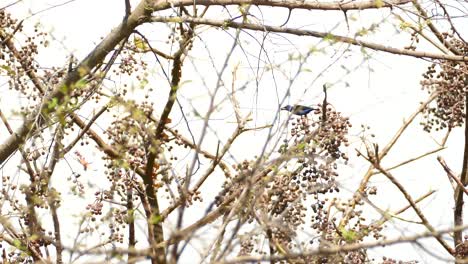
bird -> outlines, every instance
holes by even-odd
[[[300,105],[296,105],[290,106],[292,105],[287,105],[283,107],[282,106],[281,110],[286,110],[290,112],[295,115],[302,116],[304,116],[308,114],[312,111],[316,110],[316,109],[311,107]]]

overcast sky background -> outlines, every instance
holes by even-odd
[[[359,48],[354,48],[321,75],[316,77],[336,56],[330,59],[333,49],[327,48],[325,53],[312,55],[305,66],[311,71],[298,76],[288,96],[288,76],[294,76],[298,64],[286,61],[289,54],[323,45],[320,40],[307,37],[269,35],[265,44],[271,60],[288,70],[283,76],[276,72],[274,81],[270,73],[260,69],[261,76],[257,87],[252,80],[257,72],[253,68],[257,62],[255,58],[259,51],[258,44],[251,38],[248,43],[243,42],[244,52],[239,48],[235,52],[223,81],[230,87],[232,66],[239,64],[238,84],[250,80],[249,87],[238,94],[243,113],[253,112],[249,127],[272,125],[277,137],[284,137],[284,128],[288,115],[281,112],[279,120],[275,120],[280,101],[312,105],[322,102],[322,84],[333,83],[328,95],[329,102],[349,117],[353,125],[351,141],[355,143],[349,148],[350,164],[342,166],[345,173],[339,177],[344,197],[351,197],[367,167],[366,162],[356,156],[354,148],[362,146],[358,137],[361,124],[369,125],[376,136],[374,141],[384,146],[403,122],[427,97],[427,93],[420,88],[421,75],[429,64],[417,59],[368,51],[370,57],[367,61],[363,59]],[[46,9],[64,1],[51,0],[43,1],[32,0],[22,2],[6,9],[19,19],[43,11],[27,19],[24,23],[26,29],[30,29],[36,22],[55,39],[50,42],[50,47],[39,55],[37,59],[42,66],[65,66],[68,62],[68,56],[72,54],[81,60],[99,43],[100,37],[105,36],[123,19],[124,1],[104,0],[77,0],[51,10]],[[204,121],[194,113],[193,107],[204,114],[209,99],[199,73],[203,76],[210,89],[216,84],[216,75],[207,73],[213,72],[207,49],[219,67],[233,43],[234,30],[224,31],[202,26],[204,43],[197,41],[184,66],[183,79],[192,81],[183,85],[181,103],[196,137]],[[437,153],[393,172],[415,199],[429,190],[438,190],[432,197],[419,204],[430,221],[438,228],[449,227],[452,222],[453,193],[445,173],[436,161]],[[426,134],[415,122],[383,163],[389,166],[436,148],[433,138],[440,140],[442,134]],[[406,244],[374,249],[371,254],[376,257],[383,255],[399,257],[403,260],[419,260],[423,263],[446,263],[430,255],[448,257],[443,249],[431,239],[424,243],[429,252]],[[221,89],[219,99],[219,109],[210,120],[210,127],[217,130],[215,136],[211,131],[202,147],[215,153],[217,141],[225,142],[235,127],[235,118],[229,101],[222,101],[227,90]],[[341,12],[293,11],[289,26],[306,26],[317,31],[325,31],[337,26],[337,33],[348,34]],[[259,154],[266,141],[267,129],[243,134],[230,151],[232,161],[250,159]],[[376,186],[383,186],[374,202],[383,209],[396,210],[406,205],[402,195],[382,176],[375,176],[371,182]],[[454,131],[449,139],[446,150],[439,152],[455,172],[461,171],[463,147],[463,130],[458,128]],[[401,47],[409,43],[408,35],[399,34],[385,21],[376,35],[367,39],[388,45]],[[384,10],[348,12],[351,30],[385,19],[389,14]],[[154,96],[156,113],[161,113],[167,88],[167,83],[161,83],[161,73],[157,64],[151,59],[154,70],[150,75],[157,93],[165,96]],[[389,224],[389,237],[394,237],[398,234],[409,235],[425,231],[423,227],[397,221]],[[263,8],[266,24],[279,24],[287,18],[287,11],[268,8]],[[142,27],[142,32],[149,32],[148,37],[158,40],[160,32],[168,32],[163,24]],[[0,88],[0,103],[3,107],[16,107],[11,102],[11,93],[3,84]],[[206,204],[196,204],[187,211],[196,215],[204,211]],[[179,108],[175,107],[172,116],[174,125],[182,121]],[[92,170],[81,173],[90,181],[97,181],[96,171]],[[213,180],[200,191],[209,193],[210,188],[217,186],[223,181]],[[53,185],[60,185],[64,179],[54,178]],[[404,213],[402,217],[416,219],[412,213]],[[116,80],[115,84],[107,83],[109,87],[129,80]],[[162,51],[167,47],[166,43],[160,41]],[[186,164],[182,161],[178,166],[182,170]],[[207,12],[212,16],[221,10]],[[251,33],[259,39],[262,33]],[[141,91],[135,91],[135,97],[141,96]],[[185,125],[180,123],[181,130],[186,132]],[[2,0],[0,7],[11,1]],[[64,175],[70,174],[64,165]],[[194,250],[202,246],[193,243]],[[7,134],[2,127],[0,136]],[[67,201],[68,205],[73,206],[75,201]],[[192,61],[199,67],[194,69]],[[88,156],[96,155],[96,150]],[[76,206],[84,206],[76,201]],[[256,7],[251,8],[257,14]],[[346,75],[346,68],[351,72]]]

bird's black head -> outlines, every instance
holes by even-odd
[[[281,108],[281,110],[283,110],[290,111],[290,113],[293,109],[293,106],[289,105],[287,105]]]

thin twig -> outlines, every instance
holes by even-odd
[[[464,186],[460,180],[455,174],[448,166],[445,161],[441,156],[438,156],[437,159],[438,161],[446,172],[449,177],[449,179],[455,181],[459,189],[460,187],[466,195],[468,195],[468,191]]]
[[[384,170],[389,171],[390,171],[400,167],[402,166],[418,160],[435,153],[445,149],[445,147],[439,147],[439,148],[429,151],[416,157],[412,158],[409,159],[395,165],[387,168]],[[377,171],[375,171],[371,174],[373,175],[378,174],[381,172]]]
[[[418,216],[429,231],[433,233],[436,232],[435,228],[431,225],[425,216],[416,204],[410,195],[404,187],[392,174],[381,167],[380,163],[377,162],[377,160],[373,160],[370,155],[368,158],[361,153],[362,156],[367,160],[378,170],[390,180],[399,190],[410,204],[413,209]],[[452,255],[455,253],[454,249],[449,246],[446,241],[445,241],[440,237],[435,237],[438,242]],[[374,157],[379,154],[374,153]]]
[[[65,154],[69,152],[76,144],[88,131],[97,119],[107,110],[108,110],[108,105],[105,105],[90,119],[87,125],[83,128],[79,134],[68,146],[63,149],[63,154]]]
[[[380,152],[376,154],[380,162],[386,156],[409,126],[416,118],[420,113],[422,113],[431,102],[436,99],[440,92],[434,92],[425,102],[421,104],[418,108],[403,124],[398,130],[392,138],[387,144]],[[349,219],[351,213],[354,209],[356,205],[359,201],[362,193],[364,193],[366,188],[369,181],[373,175],[373,166],[372,163],[369,167],[353,197],[354,197],[350,202],[349,206],[340,222],[340,227],[344,227],[347,223]]]

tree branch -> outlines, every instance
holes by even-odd
[[[420,113],[438,96],[439,92],[434,92],[425,102],[421,104],[418,108],[403,124],[398,130],[392,138],[382,150],[377,154],[380,161],[386,156],[396,143],[401,136]],[[346,225],[349,219],[351,213],[354,209],[356,205],[359,201],[362,194],[364,193],[368,183],[371,178],[375,174],[373,171],[373,165],[370,165],[360,184],[353,197],[354,197],[350,202],[349,208],[348,208],[340,222],[340,228]]]
[[[49,95],[45,97],[40,106],[28,117],[26,117],[24,122],[17,132],[9,137],[0,147],[0,165],[28,138],[28,133],[33,131],[38,128],[34,124],[36,118],[40,113],[49,114],[55,109],[48,109],[49,103],[55,100],[60,105],[66,95],[69,95],[74,89],[74,84],[90,73],[93,68],[103,61],[105,57],[109,54],[120,41],[128,37],[138,25],[142,24],[142,19],[151,15],[152,11],[147,5],[147,1],[143,0],[130,15],[127,20],[125,20],[119,25],[105,38],[101,42],[84,60],[80,62],[75,70],[68,73],[62,82],[56,86],[54,90]],[[6,37],[0,34],[1,39]]]
[[[462,186],[466,186],[468,183],[468,116],[467,112],[468,110],[468,92],[465,88],[465,117],[464,124],[465,122],[464,155],[462,169],[460,179]],[[461,224],[463,223],[463,209],[464,203],[462,187],[458,186],[456,187],[454,196],[455,198],[454,221],[454,225]],[[454,237],[455,249],[459,244],[463,243],[463,236],[462,231],[454,232]],[[468,87],[468,75],[465,73],[465,86]]]
[[[440,156],[438,156],[437,159],[438,161],[446,172],[449,177],[450,182],[451,181],[454,181],[457,185],[454,186],[455,189],[456,187],[455,186],[457,186],[462,189],[465,194],[468,195],[468,190],[466,189],[458,178],[453,171],[449,168],[444,159]]]
[[[366,157],[363,155],[366,159],[373,164],[373,166],[389,179],[399,190],[410,204],[413,209],[418,216],[429,231],[433,233],[436,232],[435,228],[431,225],[425,216],[416,204],[410,195],[406,190],[402,184],[389,172],[382,168],[378,159],[376,161],[372,156]],[[445,241],[440,237],[434,237],[452,256],[455,252],[454,249],[449,246],[446,241]],[[378,157],[378,153],[373,153],[373,157]]]
[[[328,32],[322,32],[310,30],[288,28],[277,26],[264,25],[251,23],[241,23],[228,20],[223,21],[221,20],[208,19],[204,18],[184,17],[168,17],[154,16],[148,19],[153,22],[162,22],[167,23],[172,22],[176,23],[187,22],[225,28],[227,27],[232,28],[245,29],[266,32],[272,32],[289,34],[301,36],[310,36],[320,38],[327,39],[331,42],[341,42],[367,48],[378,51],[381,51],[398,55],[411,56],[409,57],[436,59],[455,61],[463,61],[468,62],[468,56],[440,54],[421,51],[416,51],[397,48],[383,45],[361,40],[354,38],[332,34]]]
[[[217,6],[240,5],[256,5],[261,6],[282,7],[292,9],[319,10],[334,10],[339,11],[358,10],[382,8],[383,7],[390,8],[397,5],[403,5],[412,1],[410,0],[404,0],[382,1],[379,5],[375,0],[361,1],[347,1],[343,3],[342,1],[329,2],[307,1],[294,0],[290,1],[274,0],[201,0],[196,2],[197,5],[206,6]],[[152,7],[156,11],[168,9],[172,7],[186,6],[190,6],[195,3],[191,0],[178,0],[172,1],[155,1]]]

